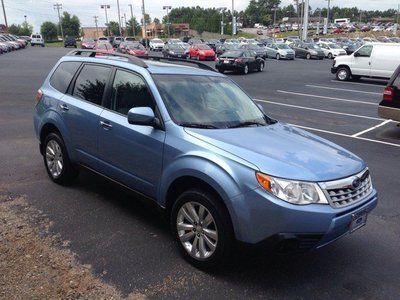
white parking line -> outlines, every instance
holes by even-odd
[[[384,85],[372,83],[365,83],[355,82],[341,81],[335,80],[331,80],[331,82],[338,83],[348,84],[359,85],[376,86],[378,86],[384,88]]]
[[[382,144],[391,146],[398,147],[400,148],[400,144],[391,143],[377,140],[366,138],[365,138],[358,136],[353,136],[341,133],[334,132],[330,131],[313,128],[304,126],[297,125],[295,124],[291,124],[292,126],[300,128],[307,130],[325,133],[339,136],[351,138],[360,140],[372,142]]]
[[[308,87],[324,89],[333,90],[343,91],[359,93],[369,94],[376,95],[382,95],[382,93],[372,92],[363,91],[357,90],[346,89],[340,88],[336,88],[324,86],[314,85],[305,85]]]
[[[316,111],[326,113],[341,115],[353,117],[382,121],[386,119],[372,117],[345,113],[333,111],[319,109],[313,108],[305,107],[289,104],[282,103],[265,100],[259,99],[254,99],[255,101],[267,103],[284,106],[302,109],[307,110]]]
[[[366,129],[362,131],[352,135],[352,137],[357,137],[368,132],[385,125],[386,124],[392,122],[392,120],[388,119],[390,120],[387,120],[381,123],[370,128]]]
[[[277,92],[282,93],[308,97],[325,99],[339,101],[355,103],[371,105],[377,106],[378,104],[376,103],[361,101],[340,98],[323,96],[309,94],[293,92],[280,90],[277,90]]]

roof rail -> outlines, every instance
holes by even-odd
[[[215,69],[205,64],[198,61],[193,61],[186,59],[160,57],[158,56],[136,56],[139,58],[157,61],[162,61],[179,62],[184,63],[193,64],[197,65],[200,69],[202,69],[210,71],[217,72]]]
[[[148,67],[146,63],[140,58],[133,56],[120,53],[106,53],[94,50],[84,49],[78,49],[70,51],[67,55],[70,56],[80,56],[95,57],[99,54],[105,57],[109,56],[116,57],[121,57],[126,58],[129,62],[138,66],[146,68]],[[83,53],[87,53],[89,55],[82,55]]]

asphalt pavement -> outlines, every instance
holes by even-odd
[[[290,61],[267,60],[265,72],[245,75],[228,74],[263,106],[267,114],[281,121],[305,128],[350,150],[365,159],[371,171],[374,184],[379,194],[379,205],[369,216],[365,227],[320,250],[294,256],[278,256],[271,253],[239,253],[226,268],[211,272],[200,271],[186,263],[178,254],[167,222],[151,204],[103,179],[88,173],[82,173],[76,183],[69,187],[58,186],[48,179],[33,131],[32,116],[36,91],[58,59],[68,51],[61,48],[29,48],[0,56],[0,193],[26,196],[29,203],[42,211],[55,223],[51,230],[71,242],[71,247],[80,262],[92,265],[96,275],[115,286],[126,295],[135,290],[158,298],[230,299],[259,298],[304,299],[398,299],[400,292],[400,176],[400,130],[396,123],[383,120],[377,115],[377,108],[385,82],[368,80],[344,83],[335,81],[330,71],[331,61],[308,61],[301,59]]]

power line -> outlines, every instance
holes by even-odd
[[[62,10],[62,5],[61,3],[57,3],[52,6],[54,7],[52,8],[57,9],[58,13],[59,22],[61,34],[62,36],[63,41],[64,39],[64,37],[62,25],[61,21],[60,10]]]

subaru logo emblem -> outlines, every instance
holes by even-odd
[[[360,178],[357,178],[353,180],[352,184],[352,188],[355,189],[356,189],[360,186],[361,182]]]

